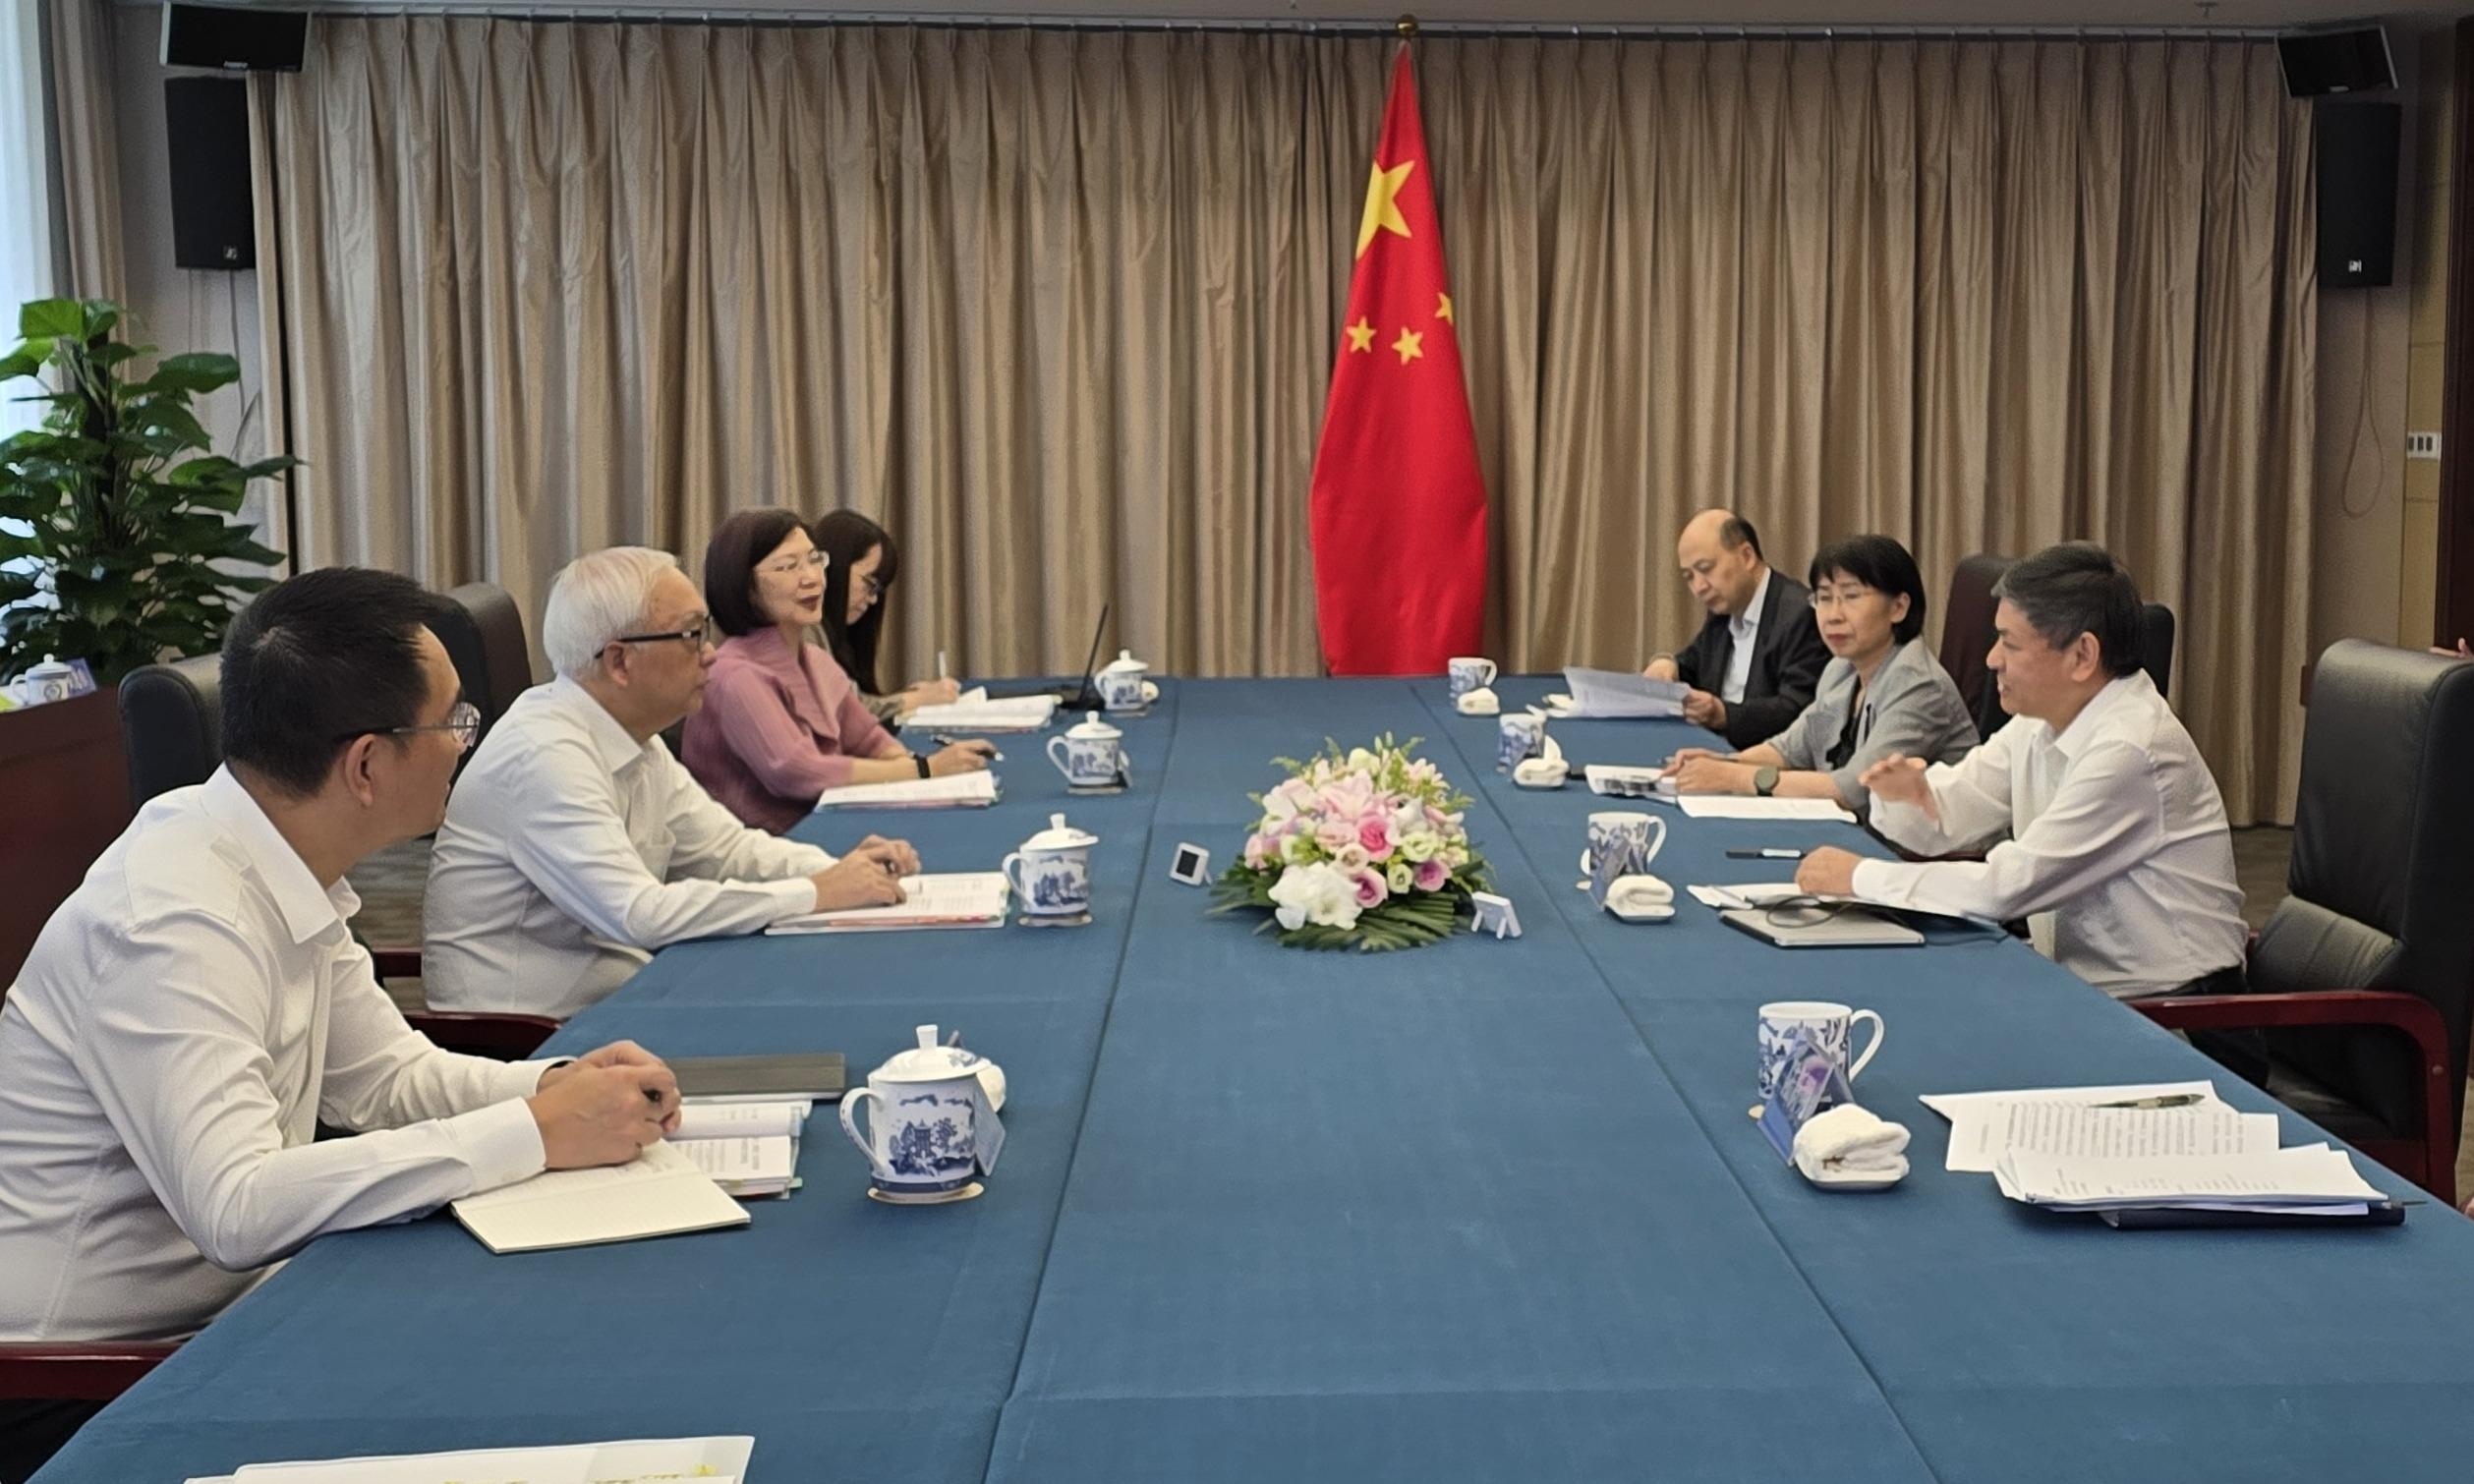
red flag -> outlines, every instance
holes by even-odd
[[[1404,44],[1398,55],[1356,242],[1355,265],[1312,480],[1311,522],[1320,633],[1327,664],[1337,674],[1439,673],[1450,656],[1476,653],[1481,639],[1487,549],[1486,508],[1409,50]]]

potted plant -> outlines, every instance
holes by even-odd
[[[256,572],[283,559],[227,519],[242,507],[250,483],[281,473],[298,461],[283,455],[245,465],[213,452],[190,400],[238,380],[238,363],[219,353],[162,358],[142,380],[131,377],[154,349],[114,337],[124,311],[106,300],[42,300],[23,306],[19,344],[0,361],[0,386],[33,377],[37,388],[28,400],[49,404],[41,425],[0,442],[0,681],[51,656],[86,658],[98,685],[110,686],[140,664],[212,651],[239,605],[272,580]]]

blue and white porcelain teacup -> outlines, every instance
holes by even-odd
[[[1880,1015],[1872,1009],[1855,1009],[1843,1003],[1820,1001],[1775,1001],[1761,1005],[1757,1012],[1758,1064],[1757,1089],[1764,1104],[1772,1096],[1785,1069],[1787,1057],[1799,1034],[1835,1063],[1851,1083],[1879,1050],[1885,1029]],[[1862,1055],[1850,1062],[1853,1024],[1869,1019],[1874,1028]]]
[[[869,1075],[867,1086],[850,1090],[840,1102],[839,1118],[846,1135],[868,1158],[873,1188],[894,1202],[933,1200],[962,1189],[976,1177],[992,1172],[1004,1134],[997,1111],[1004,1103],[1004,1080],[995,1065],[968,1049],[937,1043],[938,1026],[916,1027],[917,1046],[894,1056]],[[860,1105],[873,1101],[877,1106],[864,1130],[860,1125]]]
[[[1622,878],[1645,874],[1662,848],[1666,833],[1665,820],[1638,811],[1602,811],[1589,814],[1587,821],[1587,847],[1581,856],[1581,869],[1589,875],[1588,887],[1598,905],[1605,906],[1612,884]]]
[[[1158,685],[1147,679],[1148,665],[1132,656],[1129,651],[1121,651],[1120,656],[1097,672],[1095,678],[1105,709],[1110,712],[1126,713],[1142,711],[1158,699],[1160,692]]]
[[[1498,719],[1498,770],[1508,771],[1525,759],[1543,755],[1546,737],[1544,716],[1532,711],[1503,713]]]
[[[1481,656],[1455,656],[1447,660],[1450,698],[1456,700],[1471,691],[1491,686],[1498,673],[1496,662]]]
[[[1047,744],[1047,754],[1071,785],[1079,787],[1106,786],[1120,781],[1123,769],[1122,731],[1093,714]]]
[[[1024,841],[1019,849],[1004,858],[1001,868],[1027,915],[1034,917],[1073,917],[1089,913],[1091,898],[1089,852],[1097,837],[1067,825],[1064,814],[1054,814],[1049,827]]]

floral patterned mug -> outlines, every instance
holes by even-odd
[[[959,1190],[979,1175],[992,1172],[1004,1134],[995,1110],[1003,1098],[1001,1073],[972,1051],[938,1044],[936,1025],[917,1027],[918,1047],[902,1052],[870,1074],[867,1086],[850,1090],[841,1101],[838,1117],[846,1134],[869,1160],[872,1187],[895,1201],[933,1198]],[[878,1105],[864,1132],[859,1123],[859,1106],[872,1100]]]

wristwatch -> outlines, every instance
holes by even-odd
[[[1779,781],[1780,772],[1777,768],[1769,766],[1760,766],[1755,769],[1754,775],[1754,788],[1756,795],[1767,798],[1772,795]]]
[[[913,753],[912,758],[917,770],[918,776],[923,779],[931,776],[930,761],[926,756]]]

